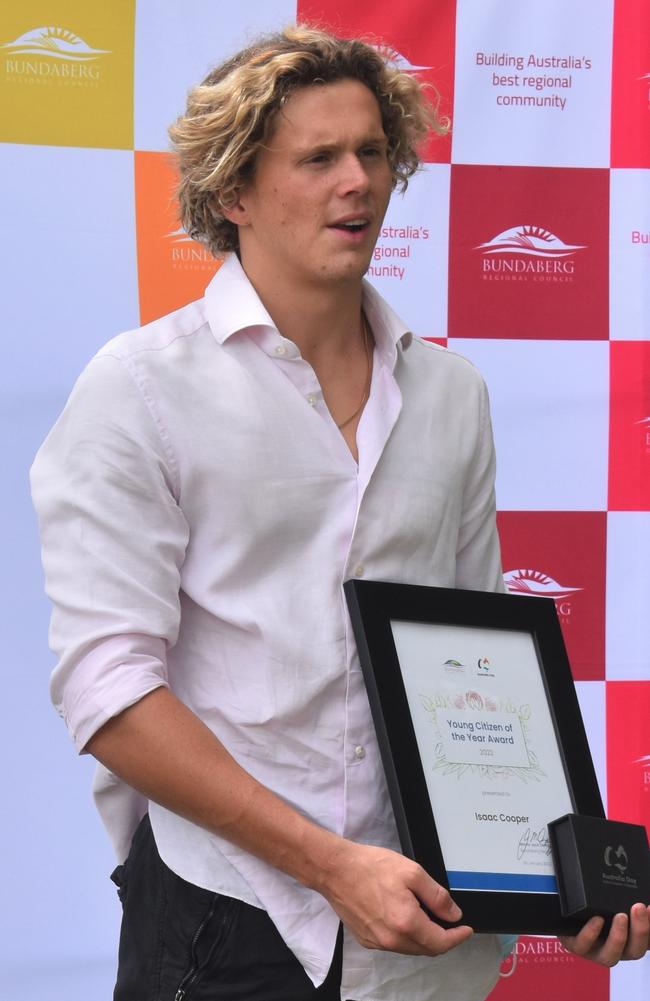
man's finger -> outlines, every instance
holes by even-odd
[[[462,916],[462,912],[447,890],[429,876],[424,870],[420,870],[418,877],[412,886],[413,891],[423,905],[432,913],[446,921],[453,922],[459,921]]]
[[[473,935],[473,929],[467,925],[463,925],[448,929],[443,929],[439,926],[436,926],[435,941],[432,943],[434,954],[443,954],[449,951],[468,939]]]
[[[408,934],[404,939],[401,946],[403,950],[418,954],[440,955],[446,953],[472,936],[474,930],[466,925],[445,929],[428,917],[420,908],[413,921]]]
[[[628,933],[628,918],[626,914],[620,913],[614,917],[607,939],[598,946],[598,926],[595,922],[599,922],[602,931],[603,918],[592,918],[575,938],[567,940],[567,948],[579,955],[589,958],[607,967],[611,967],[617,964],[623,956],[626,945]]]
[[[589,952],[593,950],[604,925],[604,919],[600,917],[593,917],[587,922],[576,936],[560,936],[560,940],[565,947],[570,951],[582,956],[586,956]]]
[[[650,909],[643,904],[635,904],[631,910],[627,942],[623,955],[623,959],[639,959],[643,957],[650,947]]]

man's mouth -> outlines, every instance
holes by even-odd
[[[331,224],[329,228],[337,229],[346,232],[357,233],[366,229],[369,225],[368,219],[361,217],[341,221]]]

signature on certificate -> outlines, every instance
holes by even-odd
[[[541,851],[544,855],[550,855],[551,851],[550,841],[546,827],[542,827],[537,831],[532,831],[531,828],[527,828],[522,835],[519,841],[517,849],[517,860],[519,861],[528,854],[536,854]]]

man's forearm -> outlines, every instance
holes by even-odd
[[[363,945],[406,953],[436,955],[450,950],[472,934],[467,926],[445,929],[428,918],[419,903],[447,921],[458,921],[461,913],[446,891],[415,863],[392,851],[355,843],[317,826],[253,778],[233,758],[212,732],[166,688],[158,688],[105,724],[88,742],[86,749],[114,773],[155,802],[242,847],[322,894]]]
[[[161,686],[108,722],[88,742],[86,749],[109,769],[150,799],[203,827],[228,839],[289,874],[307,886],[320,890],[341,839],[308,820],[256,780],[238,764],[208,727],[167,689]]]

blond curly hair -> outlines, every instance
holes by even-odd
[[[276,113],[295,89],[349,79],[360,80],[377,98],[388,143],[388,155],[395,185],[403,191],[420,164],[417,148],[430,130],[443,134],[449,126],[437,114],[437,94],[430,98],[421,82],[397,67],[395,52],[358,40],[341,39],[315,27],[297,26],[261,38],[214,69],[200,84],[189,92],[186,112],[168,130],[177,159],[180,177],[177,191],[181,220],[187,234],[205,245],[216,257],[238,249],[238,228],[222,214],[236,203],[239,192],[254,172],[256,153],[270,138]]]

